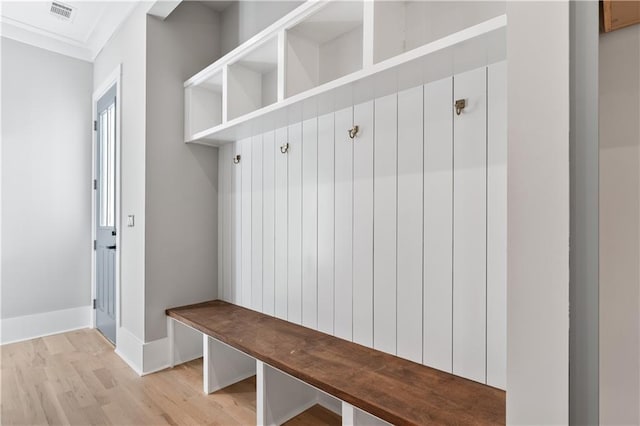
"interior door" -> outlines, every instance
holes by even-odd
[[[116,340],[115,266],[116,250],[116,177],[116,86],[114,85],[97,103],[97,118],[95,128],[97,133],[96,160],[96,179],[94,187],[96,194],[96,240],[95,244],[96,260],[96,298],[94,304],[96,312],[96,327],[105,337],[115,344]]]

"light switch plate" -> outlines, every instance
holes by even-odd
[[[135,222],[135,218],[134,215],[128,215],[127,220],[127,226],[130,227],[134,227]]]

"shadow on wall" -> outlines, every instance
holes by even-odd
[[[222,56],[227,53],[303,3],[302,1],[235,1],[228,5],[221,13],[222,22],[221,37]]]

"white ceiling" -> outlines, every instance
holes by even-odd
[[[70,56],[89,61],[93,60],[111,36],[130,14],[138,1],[63,1],[60,2],[75,8],[72,21],[67,21],[50,14],[51,2],[35,1],[2,1],[1,10],[1,32],[2,36]]]

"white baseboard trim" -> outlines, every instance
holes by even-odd
[[[118,327],[116,334],[116,346],[115,353],[121,357],[138,375],[143,376],[143,347],[144,343],[128,330],[123,327]]]
[[[143,376],[171,367],[171,358],[170,353],[171,347],[169,338],[167,337],[144,343],[124,327],[119,327],[116,338],[117,346],[115,351],[138,375]],[[174,366],[202,357],[202,333],[187,327],[177,326],[174,330]]]
[[[143,347],[143,375],[150,374],[170,367],[170,349],[169,338],[165,337],[157,340],[145,343]]]
[[[92,306],[84,306],[10,318],[0,319],[0,345],[8,344],[51,335],[91,327]]]

